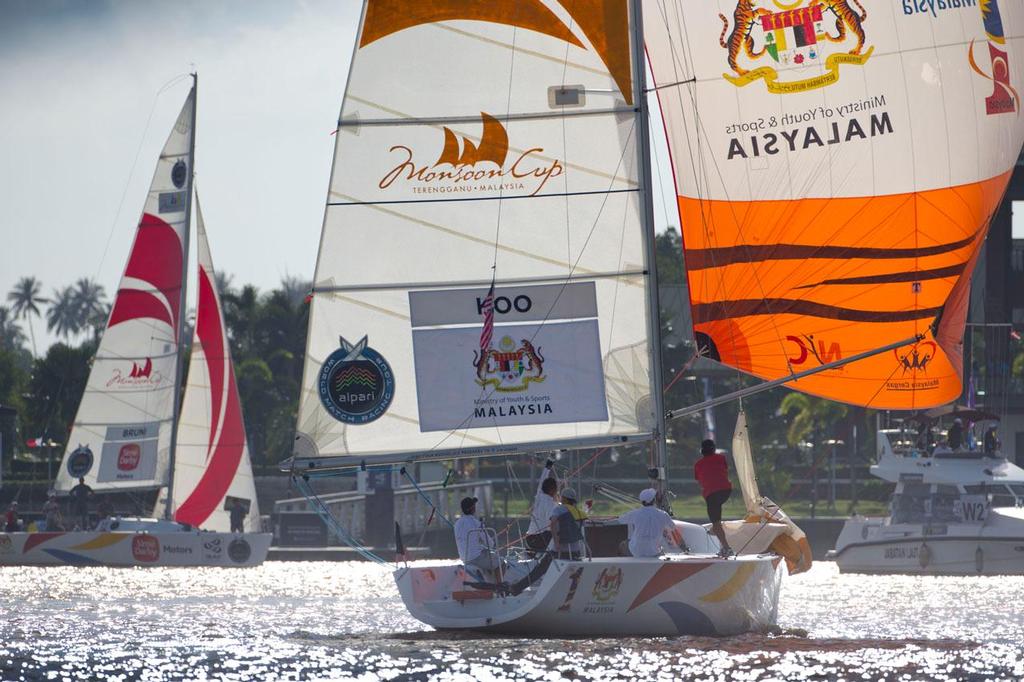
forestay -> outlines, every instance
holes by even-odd
[[[674,160],[695,333],[711,357],[745,372],[772,380],[924,333],[917,344],[800,380],[792,387],[832,399],[879,408],[912,409],[947,403],[961,395],[962,341],[971,273],[1021,147],[1024,130],[1019,93],[1024,66],[1024,5],[1006,0],[934,4],[871,0],[644,0],[646,40]],[[937,336],[928,328],[940,316]]]
[[[119,285],[108,322],[94,360],[54,487],[67,492],[81,477],[96,490],[156,487],[166,482],[176,389],[179,333],[183,306],[183,283],[193,169],[192,148],[195,91],[193,87],[161,152],[125,270]]]
[[[627,2],[498,0],[485,3],[409,0],[368,0],[365,7],[343,102],[316,272],[295,452],[298,457],[332,457],[335,464],[522,451],[537,447],[582,446],[650,436],[655,422],[651,405],[650,344],[644,234],[639,188],[638,131],[629,11]]]
[[[198,270],[196,320],[188,372],[178,429],[174,470],[172,511],[174,519],[205,530],[226,532],[230,530],[229,510],[237,499],[248,511],[245,520],[245,531],[259,531],[259,513],[242,412],[221,304],[201,210],[197,210],[197,250]]]

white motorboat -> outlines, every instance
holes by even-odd
[[[810,394],[881,409],[940,405],[961,393],[962,339],[970,277],[989,219],[1004,190],[1024,133],[1014,116],[981,116],[971,74],[940,89],[921,77],[987,39],[980,16],[975,27],[943,16],[925,27],[883,12],[826,15],[820,2],[775,3],[773,10],[741,2],[728,14],[723,2],[365,0],[337,124],[334,157],[318,252],[293,457],[283,463],[321,515],[330,515],[305,483],[346,469],[380,467],[415,471],[415,464],[566,449],[649,446],[653,484],[666,500],[666,421],[781,384]],[[764,499],[748,504],[748,519],[727,525],[727,533],[751,554],[721,561],[691,545],[694,553],[652,559],[595,556],[590,561],[513,561],[505,577],[466,581],[463,568],[446,563],[400,568],[394,573],[411,614],[437,628],[491,628],[536,634],[735,633],[770,622],[779,594],[780,537],[790,539],[787,555],[796,571],[810,560],[806,542]],[[695,347],[702,356],[766,381],[668,413],[665,409],[654,196],[664,193],[667,224],[680,224]],[[984,141],[979,163],[960,163],[961,149],[924,131],[919,116],[951,126],[943,115]],[[358,547],[336,522],[336,534]]]
[[[846,522],[833,550],[829,554],[843,572],[951,575],[1024,575],[1024,471],[997,453],[939,447],[931,454],[917,447],[898,429],[885,429],[878,432],[878,462],[871,467],[871,474],[897,485],[890,502],[890,515],[883,518],[853,517]]]
[[[198,283],[188,376],[184,381],[186,288],[193,199],[194,142],[196,87],[195,82],[160,154],[125,270],[91,368],[55,484],[57,494],[68,494],[81,481],[95,494],[122,492],[156,492],[152,519],[104,519],[94,532],[89,519],[66,519],[79,525],[74,531],[0,533],[0,564],[152,566],[257,565],[265,559],[272,535],[260,532],[260,518],[241,407],[215,275],[201,212],[196,210]],[[237,506],[244,512],[243,533],[231,533],[230,513]]]

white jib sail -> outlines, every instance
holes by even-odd
[[[242,412],[224,320],[202,214],[197,200],[197,250],[198,270],[196,320],[187,380],[179,422],[172,493],[173,519],[212,531],[228,531],[230,527],[229,510],[237,499],[248,510],[244,524],[245,530],[259,531],[259,513]]]
[[[738,415],[732,445],[732,454],[737,477],[740,485],[748,515],[758,516],[762,514],[761,497],[756,479],[756,474],[753,462],[748,429],[744,412],[740,411]]]
[[[194,125],[194,88],[187,99],[160,155],[127,264],[78,410],[55,485],[62,492],[72,488],[80,476],[96,490],[158,487],[166,482],[176,386],[179,322],[183,311],[182,296],[193,166],[191,154]]]
[[[654,425],[648,357],[650,346],[634,86],[636,73],[627,3],[496,0],[486,3],[409,0],[370,0],[366,2],[342,107],[316,272],[295,452],[298,457],[339,457],[336,463],[523,451],[545,444],[582,445],[649,437]],[[637,382],[636,357],[644,364]]]

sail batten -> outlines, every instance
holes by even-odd
[[[517,452],[548,443],[607,442],[649,434],[655,421],[650,402],[648,291],[633,86],[632,28],[626,3],[565,3],[554,0],[478,4],[424,3],[411,0],[368,0],[344,95],[313,291],[295,453],[300,460],[331,455],[351,465],[365,457],[429,457],[440,448],[450,457],[463,452]],[[443,61],[417,61],[415,75],[393,86],[412,54],[439,51],[466,56],[455,69]]]
[[[784,5],[739,0],[677,3],[675,13],[661,13],[658,1],[644,0],[650,18],[645,36],[656,82],[677,85],[658,90],[672,157],[696,341],[715,361],[771,381],[923,334],[917,343],[802,379],[796,389],[824,397],[877,408],[916,409],[954,401],[962,392],[962,340],[970,280],[991,217],[1002,196],[1024,140],[1017,84],[1024,69],[1024,12],[1019,4],[998,0],[927,18],[889,11],[891,3],[799,0]],[[994,49],[988,77],[974,68],[979,45]],[[946,307],[954,311],[933,335],[931,323]],[[998,40],[985,30],[994,16],[1001,17]]]

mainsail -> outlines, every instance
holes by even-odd
[[[1018,83],[1024,70],[1024,5],[1004,0],[945,5],[938,12],[913,12],[890,1],[852,0],[707,0],[676,2],[644,0],[646,41],[673,155],[695,334],[710,357],[764,379],[777,379],[920,334],[919,343],[802,379],[792,387],[827,398],[879,408],[912,409],[949,403],[961,394],[962,342],[971,274],[1024,139]]]
[[[178,361],[185,274],[192,180],[195,91],[193,87],[161,152],[129,257],[76,417],[55,485],[56,489],[67,492],[81,476],[96,491],[159,487],[166,482],[177,391]]]
[[[367,0],[339,119],[334,161],[315,276],[295,450],[297,466],[305,458],[328,457],[338,466],[442,456],[524,451],[544,447],[576,447],[650,438],[656,429],[647,243],[644,234],[640,124],[635,99],[637,65],[628,3],[585,0],[493,0],[489,2]],[[633,358],[624,372],[620,358]]]
[[[259,514],[241,407],[219,295],[201,211],[197,200],[197,249],[198,273],[196,319],[188,374],[178,427],[174,467],[171,506],[174,520],[212,531],[230,531],[229,509],[236,499],[247,508],[246,530],[259,531]]]

